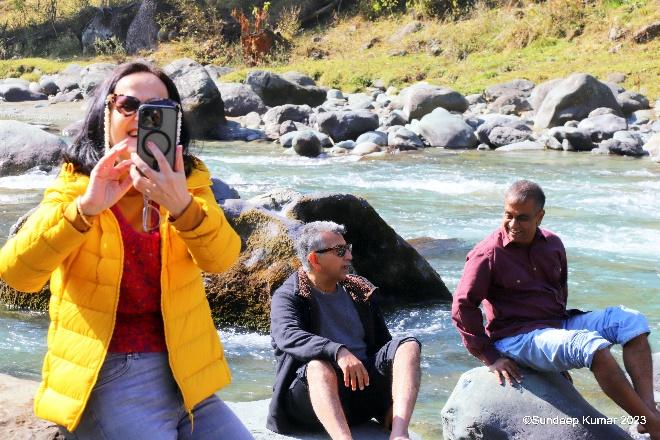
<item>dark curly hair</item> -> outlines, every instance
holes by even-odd
[[[89,176],[92,170],[104,153],[104,114],[107,96],[114,92],[117,82],[122,78],[134,73],[146,72],[157,76],[164,84],[168,91],[168,98],[181,104],[181,98],[174,82],[160,69],[150,64],[139,61],[120,64],[96,89],[90,102],[82,128],[70,146],[66,148],[62,156],[64,162],[73,164],[76,171]],[[183,155],[185,173],[188,177],[198,160],[189,151],[191,138],[183,114],[180,137],[180,143],[183,147]]]

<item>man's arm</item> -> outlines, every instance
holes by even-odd
[[[271,304],[271,335],[277,347],[302,362],[308,362],[315,359],[331,361],[334,365],[337,360],[337,354],[342,345],[308,331],[302,326],[302,314],[306,306],[303,299],[292,293],[284,292],[276,292],[273,296]]]

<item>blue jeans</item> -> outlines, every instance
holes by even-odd
[[[60,430],[68,439],[121,440],[140,438],[153,440],[198,439],[219,439],[246,440],[254,438],[237,417],[217,396],[213,395],[196,405],[193,410],[193,426],[183,404],[182,396],[171,372],[166,353],[108,353],[79,424],[74,433],[69,432],[60,426]]]
[[[501,353],[523,366],[540,371],[559,372],[586,367],[590,368],[595,352],[615,344],[624,344],[642,334],[651,333],[647,320],[640,312],[620,306],[573,316],[563,321],[562,328],[547,328],[534,330],[530,332],[501,339],[495,342],[494,346]]]

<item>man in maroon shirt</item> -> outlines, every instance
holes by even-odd
[[[484,363],[502,384],[504,377],[512,386],[514,381],[521,382],[523,377],[519,365],[541,371],[565,372],[570,369],[588,367],[605,393],[629,414],[640,417],[639,432],[648,432],[653,440],[660,440],[660,413],[656,407],[653,392],[651,350],[648,341],[649,327],[647,321],[639,312],[620,306],[592,312],[567,309],[567,263],[565,249],[559,237],[547,230],[539,228],[544,215],[545,196],[539,185],[522,179],[514,183],[506,192],[502,226],[481,242],[468,254],[463,274],[455,293],[452,309],[452,318],[468,351]],[[632,387],[608,348],[615,343],[623,345],[624,366],[632,381]],[[481,304],[488,323],[484,329]]]

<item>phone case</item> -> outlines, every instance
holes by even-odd
[[[176,153],[176,146],[179,141],[179,135],[181,119],[179,106],[175,106],[167,104],[142,104],[138,111],[138,130],[137,153],[152,169],[160,170],[156,159],[148,149],[146,143],[149,142],[156,144],[167,160],[171,168],[174,168]]]

